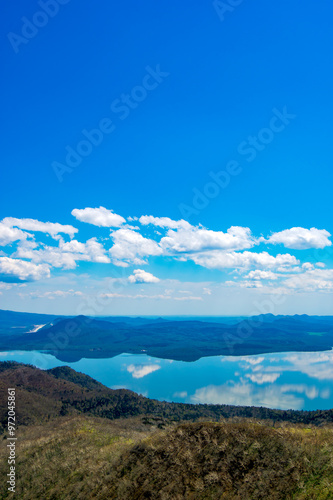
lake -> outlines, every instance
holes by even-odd
[[[271,408],[304,410],[328,409],[333,408],[333,350],[310,353],[294,352],[244,356],[240,357],[222,356],[206,357],[194,362],[186,362],[160,359],[142,354],[138,355],[124,354],[108,359],[82,359],[78,362],[66,363],[60,361],[51,355],[33,351],[0,352],[0,361],[13,360],[24,363],[29,363],[43,369],[67,365],[92,377],[112,389],[126,388],[153,399],[191,403],[206,403],[270,407]]]

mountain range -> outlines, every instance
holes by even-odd
[[[109,358],[125,352],[135,354],[145,353],[155,357],[185,361],[194,361],[204,356],[225,355],[247,355],[276,352],[299,351],[319,351],[330,350],[333,345],[333,316],[309,316],[305,315],[285,316],[262,315],[246,318],[239,318],[238,322],[233,318],[232,322],[213,321],[190,319],[114,317],[93,318],[81,315],[73,317],[62,317],[6,311],[0,311],[0,350],[38,350],[47,352],[66,362],[73,362],[83,358]]]

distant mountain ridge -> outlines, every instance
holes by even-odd
[[[303,315],[287,316],[260,315],[248,318],[241,317],[238,323],[200,321],[193,318],[180,320],[160,318],[95,317],[77,316],[72,318],[43,315],[33,315],[8,311],[0,311],[0,350],[39,350],[46,351],[67,362],[76,361],[82,358],[103,358],[112,357],[125,352],[136,354],[146,353],[155,357],[186,361],[193,361],[205,356],[224,355],[245,355],[278,352],[301,351],[305,352],[330,350],[333,345],[333,316],[320,317]]]

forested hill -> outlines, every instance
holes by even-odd
[[[308,411],[280,410],[266,408],[224,405],[193,404],[162,402],[144,397],[126,389],[111,390],[85,374],[79,373],[68,367],[60,367],[45,371],[32,366],[13,362],[0,362],[0,420],[2,432],[7,422],[6,400],[8,387],[15,387],[17,394],[17,416],[19,425],[30,425],[49,421],[60,416],[71,415],[85,415],[102,417],[113,420],[123,417],[140,416],[147,418],[156,418],[163,426],[163,421],[197,421],[203,419],[217,421],[234,417],[270,420],[274,422],[288,421],[288,422],[320,425],[333,422],[333,410]]]
[[[155,357],[185,361],[194,361],[204,356],[225,355],[246,355],[266,353],[299,351],[305,352],[331,350],[333,344],[333,317],[309,316],[305,315],[285,316],[261,315],[249,318],[222,322],[190,319],[175,320],[162,318],[134,318],[118,317],[92,318],[81,315],[71,318],[60,317],[56,318],[27,315],[0,310],[0,350],[43,350],[66,362],[73,362],[85,358],[108,358],[124,353],[139,354],[143,352]]]

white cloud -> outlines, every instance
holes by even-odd
[[[146,264],[144,257],[161,255],[162,251],[157,242],[153,240],[144,237],[139,233],[130,229],[119,229],[111,233],[114,243],[114,245],[110,248],[109,253],[115,265],[126,267],[131,263],[138,265]]]
[[[189,229],[192,227],[191,224],[184,220],[175,221],[167,217],[142,216],[139,218],[139,222],[143,225],[147,225],[151,224],[155,226],[166,228],[174,229],[178,229],[182,228],[185,229]]]
[[[12,288],[12,284],[5,283],[0,281],[0,289],[8,290]]]
[[[225,281],[226,285],[231,286],[236,286],[242,288],[262,288],[264,287],[261,281],[259,280],[243,280],[239,281]]]
[[[303,250],[301,249],[319,248],[323,248],[327,246],[331,246],[332,242],[328,239],[331,235],[328,231],[314,228],[308,229],[300,227],[293,227],[293,228],[274,233],[267,239],[268,243],[277,244],[283,244],[286,248]]]
[[[289,276],[282,284],[287,288],[302,292],[317,291],[324,291],[328,292],[333,291],[333,269],[322,269],[310,269],[302,274],[297,274]]]
[[[154,364],[146,365],[136,365],[132,364],[127,367],[127,371],[132,374],[132,377],[137,379],[142,378],[149,374],[154,372],[160,369],[162,367],[159,365],[152,365]]]
[[[314,268],[314,265],[308,262],[306,262],[302,264],[302,269],[305,270],[310,270]]]
[[[85,222],[96,226],[103,227],[119,227],[127,221],[121,216],[115,213],[111,210],[106,209],[106,208],[102,206],[98,208],[89,208],[89,207],[82,209],[73,209],[71,213],[75,218],[82,222]]]
[[[253,266],[267,268],[271,269],[280,266],[293,266],[299,264],[299,261],[293,256],[289,254],[278,254],[277,256],[273,256],[265,252],[258,253],[246,251],[244,252],[224,252],[215,250],[215,251],[202,252],[194,255],[189,255],[188,258],[192,260],[197,264],[208,269],[227,269],[225,268],[246,269]]]
[[[311,265],[303,267],[290,267],[287,274],[275,275],[278,281],[273,284],[272,282],[265,284],[259,279],[259,275],[257,270],[250,273],[244,277],[253,279],[249,279],[230,281],[224,283],[229,286],[233,286],[243,288],[261,288],[264,293],[276,293],[282,295],[288,295],[297,293],[318,292],[327,293],[333,291],[333,269],[319,268],[315,268]],[[269,275],[269,272],[263,271],[263,273]],[[272,280],[275,278],[269,278]]]
[[[181,398],[183,399],[187,397],[188,395],[187,391],[181,391],[179,392],[175,392],[173,395],[173,397]]]
[[[180,301],[195,300],[203,300],[202,297],[194,296],[183,296],[181,297],[174,297],[173,296],[174,300]]]
[[[34,219],[30,219],[26,218],[20,219],[11,217],[7,217],[2,220],[3,224],[9,227],[15,227],[26,230],[36,232],[42,232],[50,235],[55,239],[59,238],[59,233],[66,234],[73,238],[78,229],[70,225],[63,225],[59,223],[43,222]]]
[[[160,280],[152,274],[143,270],[139,269],[135,269],[130,277],[129,275],[128,281],[131,283],[158,283]]]
[[[49,273],[51,267],[67,269],[74,269],[80,261],[103,263],[111,263],[119,267],[135,266],[136,268],[128,278],[123,277],[123,284],[151,283],[158,284],[159,278],[140,268],[148,262],[149,257],[161,256],[181,262],[192,261],[203,268],[228,272],[232,277],[224,279],[224,283],[242,288],[260,289],[261,293],[283,293],[291,295],[300,292],[333,292],[333,269],[327,269],[324,263],[301,262],[291,253],[272,255],[266,251],[258,252],[250,250],[260,242],[281,243],[290,248],[321,248],[332,244],[329,240],[330,233],[325,230],[297,228],[296,227],[273,234],[266,240],[262,237],[255,237],[247,227],[232,226],[225,232],[206,229],[202,225],[194,226],[184,220],[175,221],[167,217],[155,217],[150,215],[128,218],[129,221],[139,221],[141,225],[139,229],[126,224],[126,219],[103,207],[95,208],[73,209],[72,214],[79,220],[96,226],[113,228],[110,233],[112,244],[111,248],[105,249],[107,238],[98,240],[95,236],[82,243],[74,238],[78,230],[70,225],[9,217],[0,222],[0,246],[17,242],[14,248],[8,247],[5,253],[0,250],[0,256],[27,265],[43,266],[44,272]],[[176,293],[164,293],[163,289],[152,295],[138,294],[134,295],[114,294],[114,297],[184,300],[203,300],[210,301],[211,289],[207,288],[193,291],[193,286],[187,295],[181,289]],[[40,231],[48,234],[59,242],[52,246],[35,240],[35,235],[27,231]],[[154,236],[144,236],[147,225],[155,226],[149,230]],[[70,235],[70,241],[64,241],[64,235]],[[164,238],[156,229],[161,228]]]
[[[76,267],[76,263],[73,253],[63,252],[57,247],[46,246],[38,250],[30,248],[24,245],[20,245],[14,255],[16,257],[27,259],[30,259],[32,263],[41,264],[47,263],[53,267],[67,269],[73,269]]]
[[[257,240],[252,236],[249,228],[237,227],[230,227],[226,233],[208,230],[204,228],[191,226],[183,221],[173,221],[167,218],[154,218],[150,216],[142,216],[143,222],[147,223],[153,219],[158,219],[158,223],[166,225],[173,223],[180,226],[177,230],[169,229],[166,236],[162,238],[159,242],[142,236],[139,232],[123,228],[111,233],[114,243],[109,252],[114,264],[125,267],[131,264],[146,264],[145,257],[154,256],[176,256],[180,260],[193,260],[204,267],[221,268],[244,267],[244,258],[251,259],[256,263],[255,254],[249,253],[224,252],[224,250],[231,249],[241,250],[245,248],[249,248],[256,244]],[[266,254],[271,262],[277,260],[282,264],[288,264],[296,259],[290,256],[274,258],[265,253],[261,253],[261,261]],[[235,265],[235,261],[241,262],[240,266]],[[218,264],[212,263],[217,258]]]
[[[33,263],[46,263],[56,268],[73,269],[77,266],[77,261],[82,261],[102,263],[110,263],[110,259],[106,254],[104,247],[98,242],[96,238],[92,238],[83,243],[73,240],[69,242],[65,242],[60,238],[58,247],[48,246],[44,245],[39,249],[33,248],[37,245],[33,242],[23,242],[19,245],[14,257],[30,259]]]
[[[28,233],[24,232],[19,229],[8,226],[2,222],[0,222],[0,246],[4,246],[18,240],[25,240],[28,236],[32,236]]]
[[[65,243],[61,241],[59,245],[61,251],[76,254],[75,260],[83,260],[92,262],[103,263],[110,263],[110,259],[106,254],[105,250],[102,244],[98,242],[96,238],[91,238],[84,243],[79,242],[75,240]]]
[[[206,250],[240,250],[253,247],[256,243],[256,239],[252,236],[249,228],[233,226],[228,229],[226,233],[219,231],[214,231],[203,228],[191,226],[189,229],[183,228],[176,231],[172,230],[168,231],[167,236],[161,239],[160,245],[167,253],[181,253],[200,252]]]
[[[53,300],[57,298],[66,298],[72,296],[83,296],[83,293],[81,291],[67,290],[68,291],[60,290],[52,290],[54,291],[49,291],[43,292],[35,291],[28,293],[20,293],[20,296],[24,298],[24,297],[35,298],[45,298],[51,300]]]
[[[143,294],[134,294],[136,295],[117,293],[104,293],[100,295],[100,297],[105,298],[116,298],[137,299],[163,299],[170,300],[172,297],[169,295],[157,294],[153,295]]]
[[[167,300],[171,300],[182,301],[186,300],[190,301],[195,300],[202,300],[202,297],[192,296],[181,297],[173,296],[167,293],[165,294],[154,294],[150,295],[146,294],[137,294],[131,295],[133,294],[113,293],[102,293],[99,297],[106,298],[111,298],[111,299],[115,298],[136,299]]]
[[[276,280],[278,276],[274,273],[271,271],[258,270],[254,270],[252,271],[245,277],[251,280]]]
[[[33,263],[22,260],[5,257],[0,257],[0,273],[2,281],[6,281],[6,279],[17,279],[23,281],[33,281],[50,277],[50,271],[48,266],[44,264],[40,265],[37,265]]]

